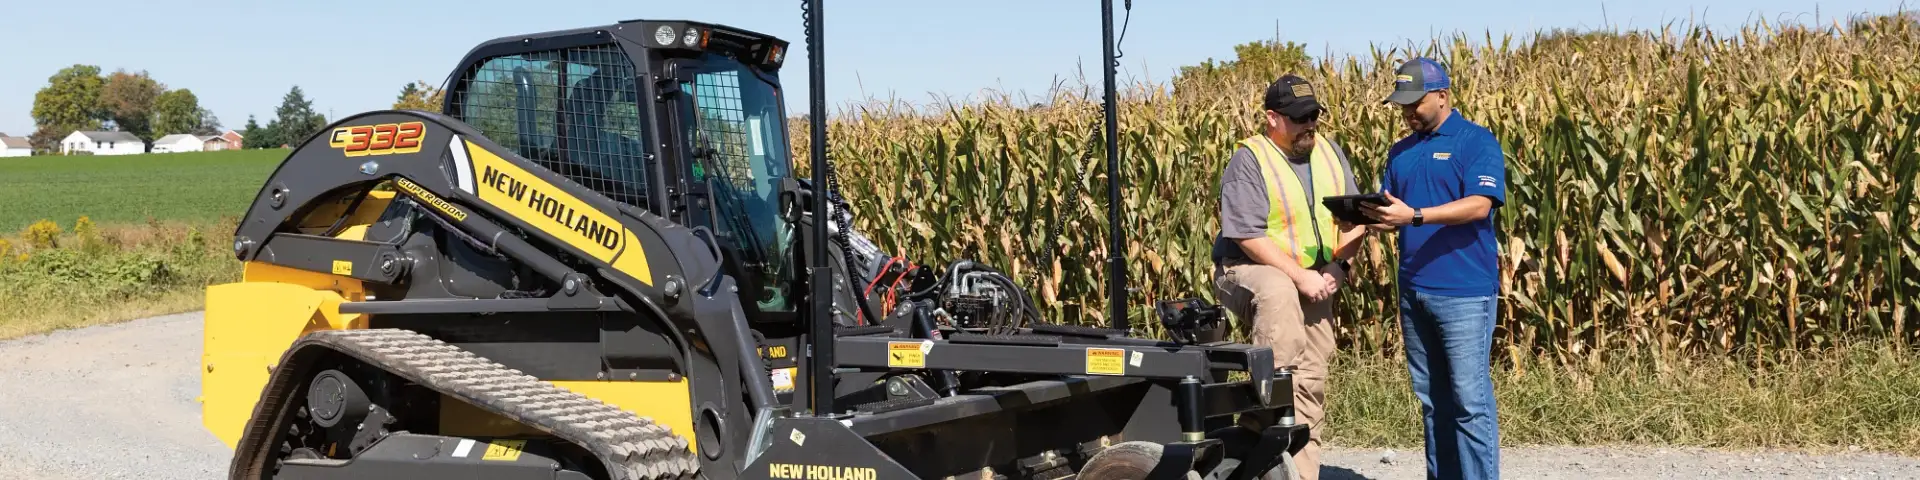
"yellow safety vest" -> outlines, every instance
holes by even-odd
[[[1278,245],[1294,254],[1303,268],[1314,268],[1333,261],[1339,235],[1332,213],[1316,198],[1307,198],[1298,177],[1288,163],[1284,153],[1266,135],[1256,135],[1241,140],[1238,144],[1249,149],[1258,161],[1265,181],[1269,207],[1266,235]],[[1314,147],[1308,159],[1316,197],[1344,195],[1345,174],[1331,145],[1324,137],[1316,135]]]

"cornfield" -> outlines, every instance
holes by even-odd
[[[1210,246],[1217,227],[1218,176],[1236,140],[1257,133],[1260,94],[1282,72],[1298,73],[1314,82],[1328,111],[1320,129],[1347,148],[1363,189],[1372,190],[1389,146],[1407,133],[1396,108],[1382,105],[1398,62],[1417,53],[1448,64],[1460,113],[1498,135],[1509,169],[1508,204],[1497,213],[1502,262],[1502,305],[1497,340],[1503,352],[1592,361],[1622,350],[1758,355],[1770,350],[1822,347],[1861,338],[1903,345],[1914,336],[1912,297],[1920,294],[1914,188],[1920,157],[1920,21],[1898,14],[1819,26],[1753,24],[1728,37],[1700,28],[1629,32],[1545,32],[1529,42],[1459,35],[1436,39],[1424,48],[1375,49],[1369,58],[1308,59],[1297,45],[1259,42],[1241,46],[1239,59],[1190,67],[1169,84],[1123,88],[1120,112],[1124,216],[1131,321],[1152,331],[1151,302],[1182,297],[1212,298]],[[877,102],[851,105],[830,126],[830,155],[861,229],[894,253],[927,263],[966,258],[995,264],[1033,290],[1046,313],[1068,323],[1105,322],[1105,163],[1098,89],[1056,90],[1050,102],[1024,106],[1007,97],[928,109]],[[1373,235],[1341,297],[1341,341],[1373,352],[1394,351],[1399,342],[1393,235]],[[794,162],[804,176],[810,162],[806,122],[793,122]]]

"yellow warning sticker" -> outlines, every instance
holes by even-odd
[[[352,264],[350,261],[340,260],[333,260],[331,269],[333,274],[342,275],[352,275]]]
[[[1096,348],[1088,348],[1086,355],[1086,373],[1096,375],[1124,375],[1126,367],[1126,351],[1122,349]]]
[[[925,355],[920,342],[888,342],[888,367],[893,368],[925,368]]]
[[[525,446],[526,440],[495,440],[490,442],[486,451],[483,456],[483,460],[494,461],[514,461],[518,459]]]

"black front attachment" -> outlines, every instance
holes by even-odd
[[[740,478],[744,480],[862,480],[919,478],[837,420],[821,417],[795,417],[774,420],[767,436],[769,444],[763,453],[749,464]]]

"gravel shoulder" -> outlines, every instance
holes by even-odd
[[[197,398],[202,315],[189,313],[48,334],[0,342],[0,440],[0,478],[69,479],[204,479],[224,477],[230,451],[201,426]],[[1920,458],[1864,453],[1813,454],[1779,451],[1732,451],[1631,446],[1627,447],[1507,447],[1502,453],[1503,478],[1579,480],[1661,478],[1713,479],[1782,478],[1858,479],[1863,478],[1920,478]],[[1420,450],[1329,449],[1321,479],[1424,479],[1424,454]]]
[[[198,369],[201,337],[200,314],[194,313],[149,318],[125,323],[39,335],[0,343],[0,422],[0,464],[0,478],[74,479],[91,478],[207,479],[223,477],[228,453],[224,444],[200,426]]]

